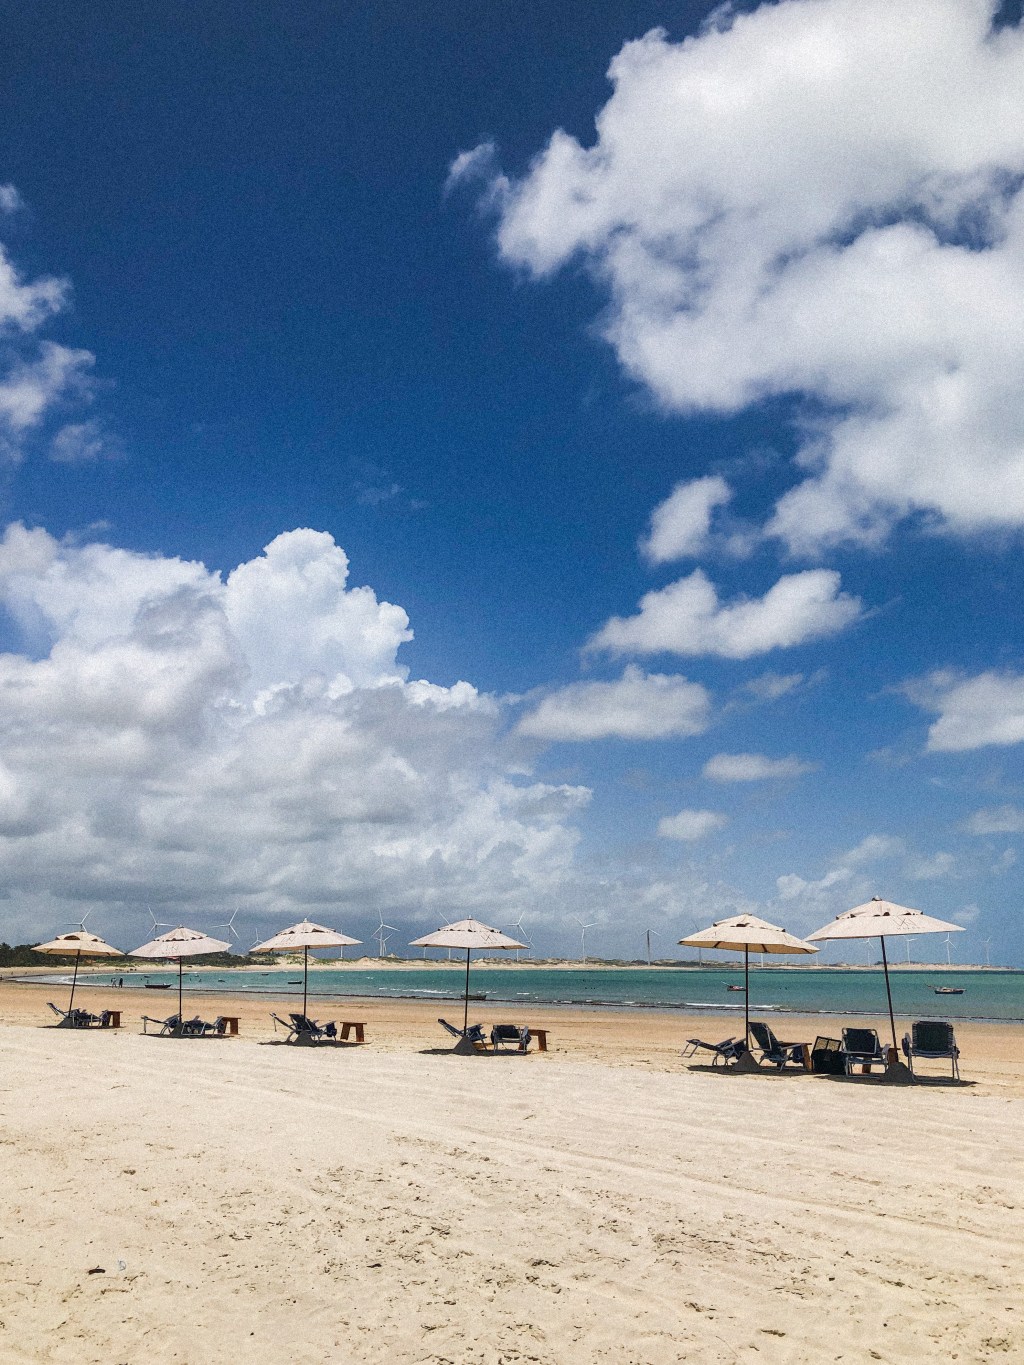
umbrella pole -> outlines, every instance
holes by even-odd
[[[745,945],[744,951],[745,955],[745,979],[744,983],[745,1005],[745,1046],[748,1053],[749,1051],[749,1036],[750,1032],[749,1019],[749,945]]]
[[[303,989],[303,1015],[305,1018],[307,1011],[307,994],[308,972],[308,945],[304,945],[304,966]]]
[[[881,945],[889,1014],[892,1033],[892,1043],[894,1051],[897,1049],[895,1026],[887,957],[884,936],[880,936],[880,941]]]
[[[182,966],[183,960],[180,956],[178,959],[179,967],[179,1007],[178,1012],[179,1028],[183,1022],[182,1005]]]
[[[80,961],[81,953],[79,950],[76,954],[73,977],[70,996],[69,1000],[68,1013],[71,1013],[77,978],[77,973]]]
[[[468,1030],[468,1008],[469,986],[470,960],[470,949],[467,947],[466,966],[465,988],[464,1011],[464,1025],[463,1032],[464,1038]]]

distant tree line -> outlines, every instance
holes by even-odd
[[[76,955],[57,955],[37,953],[32,946],[27,944],[12,946],[4,942],[0,944],[0,967],[44,967],[73,966]],[[266,954],[232,954],[225,951],[187,959],[188,965],[230,967],[260,964],[269,961]],[[83,964],[108,967],[112,970],[117,970],[118,959],[101,959],[88,957],[82,959]],[[173,966],[173,961],[166,964],[150,960],[134,959],[141,969],[156,970],[162,965]]]

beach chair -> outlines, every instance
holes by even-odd
[[[761,1056],[760,1061],[772,1063],[780,1070],[787,1064],[798,1065],[806,1069],[809,1050],[808,1044],[793,1042],[780,1042],[766,1023],[751,1021],[749,1027]]]
[[[956,1042],[952,1024],[946,1021],[916,1021],[912,1026],[912,1034],[903,1036],[902,1049],[913,1072],[913,1057],[936,1059],[948,1058],[951,1062],[951,1076],[959,1081],[958,1059],[960,1054]]]
[[[863,1028],[843,1029],[843,1049],[845,1057],[846,1074],[850,1075],[854,1066],[862,1066],[864,1070],[869,1070],[872,1065],[879,1064],[885,1067],[888,1062],[888,1052],[882,1046],[875,1030]]]
[[[846,1076],[846,1061],[841,1039],[818,1035],[811,1048],[811,1070],[816,1073],[837,1076]]]
[[[197,1015],[191,1019],[182,1021],[180,1029],[180,1035],[186,1037],[203,1037],[216,1032],[216,1025],[206,1021]]]
[[[152,1023],[157,1026],[159,1036],[182,1036],[182,1022],[177,1013],[164,1020],[160,1020],[145,1015],[141,1016],[144,1023],[144,1032],[149,1032],[145,1025]]]
[[[331,1021],[321,1024],[300,1013],[290,1013],[288,1023],[272,1012],[272,1019],[288,1031],[286,1042],[291,1043],[309,1045],[325,1041],[333,1041],[337,1036],[336,1022]]]
[[[92,1014],[86,1010],[79,1008],[74,1008],[69,1011],[62,1010],[51,1002],[47,1002],[52,1011],[60,1018],[57,1027],[76,1028],[87,1028],[101,1023],[100,1016]]]
[[[490,1035],[491,1046],[495,1051],[502,1050],[511,1050],[525,1053],[528,1049],[531,1037],[529,1028],[508,1024],[497,1024],[492,1027]]]
[[[710,1043],[695,1038],[687,1040],[687,1044],[680,1054],[684,1058],[695,1056],[701,1049],[712,1052],[712,1067],[720,1061],[724,1063],[736,1061],[747,1052],[746,1042],[741,1039],[729,1038],[720,1043]]]
[[[438,1022],[449,1034],[460,1040],[464,1039],[480,1048],[486,1050],[487,1042],[482,1024],[469,1025],[465,1031],[452,1025],[443,1018],[439,1018]]]

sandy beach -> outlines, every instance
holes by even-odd
[[[0,1359],[23,1362],[385,1362],[464,1365],[576,1362],[646,1365],[674,1362],[977,1361],[1022,1359],[1020,1230],[1024,1193],[1024,1029],[1000,1025],[958,1024],[963,1081],[902,1087],[802,1075],[728,1076],[686,1066],[678,1051],[687,1035],[720,1036],[735,1024],[651,1011],[531,1010],[529,1022],[552,1030],[548,1054],[463,1059],[444,1054],[436,1006],[413,1001],[359,1002],[344,1013],[367,1021],[366,1047],[287,1049],[270,1026],[271,1001],[192,997],[202,1015],[239,1014],[239,1038],[190,1042],[141,1036],[139,1014],[169,1012],[137,993],[81,987],[82,1004],[123,1009],[125,1029],[76,1033],[44,1027],[54,987],[0,982],[0,1043],[6,1211],[0,1243]],[[786,1019],[787,1038],[834,1030],[838,1021]]]

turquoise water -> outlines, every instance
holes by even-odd
[[[731,968],[650,969],[643,967],[592,970],[585,967],[562,969],[487,967],[471,972],[470,993],[486,993],[486,1003],[557,1006],[612,1006],[743,1013],[743,993],[727,991],[727,985],[743,984],[742,970]],[[965,1018],[1024,1021],[1024,972],[962,973],[926,969],[894,972],[891,977],[894,1011],[903,1018]],[[887,1010],[882,971],[818,968],[790,971],[750,967],[751,1013],[880,1014]],[[320,998],[412,998],[442,1001],[461,999],[464,978],[460,971],[447,968],[325,970],[310,967],[309,994]],[[188,991],[302,996],[301,969],[282,968],[264,972],[222,970],[183,973]],[[124,988],[142,990],[146,982],[177,985],[177,970],[123,973]],[[933,985],[964,987],[964,995],[942,996],[934,994]],[[109,984],[123,976],[117,972],[89,975],[96,984]],[[166,994],[153,992],[154,1003]]]

